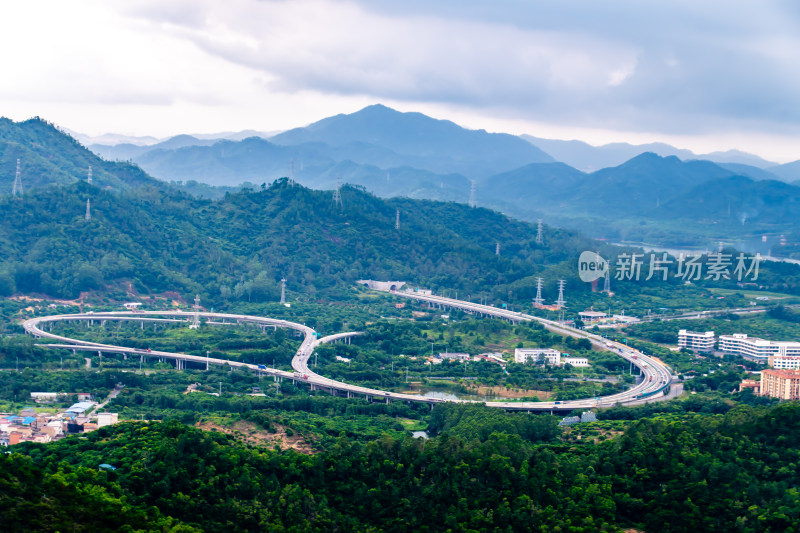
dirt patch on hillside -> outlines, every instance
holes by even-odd
[[[315,453],[311,445],[301,436],[296,434],[288,437],[285,427],[276,425],[276,432],[272,433],[259,428],[255,423],[239,420],[228,426],[224,426],[211,421],[197,422],[196,427],[206,431],[214,430],[231,435],[245,443],[258,446],[273,447],[277,444],[282,449],[292,449],[300,453],[309,454]]]

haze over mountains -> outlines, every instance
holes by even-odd
[[[619,143],[596,147],[577,141],[557,141],[463,129],[450,121],[437,120],[418,113],[402,113],[377,104],[348,115],[339,115],[269,137],[252,136],[239,140],[199,138],[183,134],[149,146],[126,144],[90,146],[96,153],[110,159],[131,160],[156,179],[234,187],[246,182],[258,185],[292,174],[298,182],[312,188],[333,189],[338,181],[362,186],[380,196],[468,202],[472,183],[476,184],[476,203],[528,220],[545,219],[550,223],[580,229],[592,236],[613,239],[639,239],[651,242],[705,245],[711,240],[750,238],[762,233],[791,232],[800,216],[797,205],[785,198],[794,198],[796,187],[761,184],[800,179],[800,161],[777,166],[754,155],[733,151],[703,155],[718,161],[703,160],[691,152],[662,144],[636,146]],[[97,167],[96,174],[105,187],[125,187],[119,183],[104,183],[104,168],[125,168],[143,175],[135,166],[104,162],[90,154],[74,155],[73,172],[49,171],[48,155],[83,147],[67,136],[58,147],[39,142],[36,155],[20,147],[38,122],[3,122],[8,145],[4,145],[0,181],[10,187],[16,157],[21,157],[38,177],[25,178],[27,186],[45,185],[44,175],[53,183],[68,183],[83,177],[91,159]],[[696,201],[687,201],[696,211],[675,208],[679,199],[699,200],[710,191],[723,191],[728,201],[723,210],[709,211]],[[226,190],[193,184],[187,191],[220,197]],[[776,219],[769,207],[777,205],[783,216]],[[13,127],[20,128],[20,139],[14,140]],[[58,137],[52,131],[43,137]]]

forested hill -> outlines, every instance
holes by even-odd
[[[331,191],[316,191],[287,184],[285,178],[268,187],[231,194],[219,201],[200,200],[175,191],[142,188],[115,195],[83,182],[68,186],[35,190],[21,198],[0,197],[0,294],[39,293],[61,297],[76,297],[83,291],[109,289],[122,293],[176,291],[185,297],[199,292],[206,302],[274,300],[278,298],[278,280],[286,276],[289,288],[312,297],[316,292],[346,287],[361,278],[406,280],[437,287],[507,291],[509,285],[533,287],[533,275],[562,276],[580,250],[594,245],[576,234],[547,227],[545,245],[535,245],[535,227],[492,211],[458,204],[404,199],[382,200],[354,187],[342,188],[342,208],[333,204]],[[86,198],[92,201],[91,221],[84,221]],[[400,228],[395,230],[396,210],[400,210]],[[494,255],[499,242],[501,255]]]
[[[383,438],[364,444],[342,438],[329,449],[311,456],[247,447],[220,433],[207,433],[172,422],[122,424],[104,427],[82,438],[72,437],[50,445],[26,444],[16,447],[25,455],[0,455],[0,505],[0,516],[9,530],[64,531],[393,531],[605,531],[692,532],[697,531],[796,532],[799,508],[798,479],[800,405],[792,402],[769,408],[734,407],[725,414],[676,418],[668,415],[633,422],[620,436],[599,443],[597,438],[568,441],[560,437],[553,419],[544,415],[502,415],[483,406],[438,405],[434,411],[432,429],[445,430],[432,440]],[[103,462],[116,467],[113,473],[97,469]],[[449,424],[460,417],[463,423]]]
[[[135,165],[120,162],[116,163],[105,161],[84,147],[79,142],[50,123],[38,118],[34,118],[23,122],[16,122],[0,116],[0,190],[4,194],[10,193],[15,177],[17,160],[20,160],[20,174],[24,192],[46,186],[71,184],[87,179],[88,169],[92,167],[93,183],[101,188],[118,191],[145,185],[162,186],[161,182],[150,177]]]

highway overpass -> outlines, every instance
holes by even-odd
[[[150,357],[175,360],[177,369],[184,368],[187,362],[208,366],[214,364],[247,369],[273,376],[278,380],[289,379],[307,384],[313,389],[322,389],[336,395],[365,397],[372,401],[405,401],[432,404],[448,401],[465,401],[430,398],[354,385],[330,379],[315,373],[308,364],[315,348],[321,344],[354,337],[362,333],[344,332],[317,339],[315,330],[307,326],[284,320],[253,316],[222,313],[170,311],[126,311],[122,312],[103,312],[45,316],[26,320],[23,324],[25,331],[39,338],[45,338],[57,342],[38,344],[43,347]],[[134,321],[160,323],[190,323],[195,314],[212,324],[233,325],[248,323],[263,327],[295,329],[304,338],[292,361],[293,372],[237,361],[178,353],[94,343],[53,334],[45,326],[60,321]],[[628,390],[613,395],[577,400],[546,402],[497,401],[485,402],[488,406],[511,410],[534,411],[562,411],[612,406],[618,404],[633,404],[662,399],[672,380],[670,370],[657,360],[620,343],[610,341],[600,336],[531,315],[455,299],[409,292],[390,292],[396,296],[413,299],[445,308],[457,308],[480,315],[504,319],[516,322],[533,320],[541,323],[548,329],[559,334],[588,339],[596,347],[612,351],[641,370],[643,378],[641,382]]]

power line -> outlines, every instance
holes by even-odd
[[[13,184],[12,192],[12,196],[18,196],[23,197],[23,191],[21,179],[20,159],[17,159],[16,163],[16,167],[15,180]]]
[[[476,187],[475,180],[472,180],[471,183],[470,195],[469,199],[469,203],[468,205],[473,208],[477,207],[476,194]]]
[[[536,279],[537,291],[535,299],[533,301],[535,305],[539,306],[543,305],[542,291],[543,283],[543,278],[537,277]]]
[[[559,290],[559,294],[556,303],[559,309],[563,308],[565,306],[566,302],[564,298],[564,290],[566,281],[562,279],[558,281]]]
[[[332,200],[333,204],[343,210],[343,206],[342,202],[340,188],[341,190],[341,177],[337,177],[337,183],[335,191],[334,189]]]

